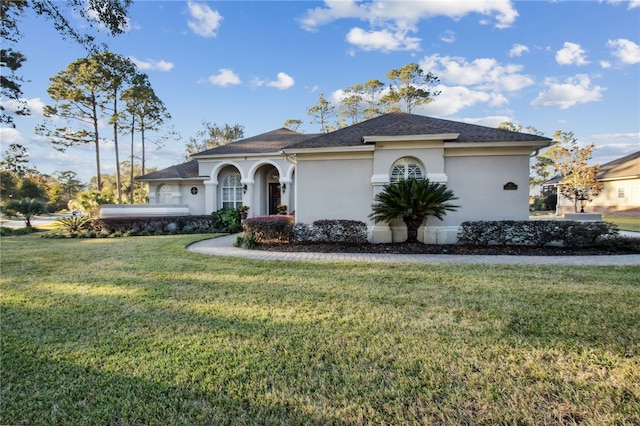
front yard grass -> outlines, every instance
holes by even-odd
[[[186,251],[185,246],[204,237],[200,235],[73,240],[52,240],[30,235],[2,238],[0,265],[2,404],[0,408],[0,424],[433,424],[448,425],[471,424],[640,424],[640,267],[573,267],[274,262],[212,257]]]

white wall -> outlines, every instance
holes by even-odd
[[[529,155],[486,155],[464,156],[457,152],[455,156],[446,156],[445,161],[445,171],[448,178],[447,187],[453,190],[458,199],[453,202],[461,207],[455,212],[449,212],[444,221],[444,225],[458,225],[465,221],[488,220],[527,220],[529,216]],[[505,190],[504,185],[511,182],[517,185],[517,190]]]
[[[369,152],[363,155],[329,159],[320,157],[298,158],[298,166],[296,172],[296,221],[309,224],[317,220],[328,219],[341,219],[358,220],[368,222],[368,216],[371,212],[372,198],[371,178],[372,174],[372,162]]]

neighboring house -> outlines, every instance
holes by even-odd
[[[586,212],[600,213],[604,216],[633,217],[640,217],[640,150],[631,154],[601,165],[597,178],[603,185],[602,191],[584,206]],[[562,215],[573,212],[573,205],[571,201],[560,195],[558,199],[557,214]],[[563,176],[557,176],[544,183],[545,187],[557,187]]]
[[[459,199],[453,202],[461,207],[455,212],[449,212],[442,222],[432,217],[419,233],[419,240],[431,243],[455,242],[460,223],[470,220],[527,220],[529,212],[529,161],[539,150],[552,144],[551,138],[404,113],[390,113],[327,134],[305,135],[283,128],[194,154],[189,162],[151,173],[136,179],[149,184],[149,204],[153,206],[187,206],[191,214],[207,214],[222,208],[250,207],[249,216],[276,214],[279,206],[286,206],[287,213],[294,214],[297,222],[308,223],[323,219],[346,219],[363,221],[369,225],[370,240],[375,243],[400,242],[406,240],[406,229],[400,220],[392,224],[374,223],[368,219],[375,196],[390,182],[410,177],[425,178],[447,185]]]

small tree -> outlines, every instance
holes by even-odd
[[[313,107],[307,108],[306,112],[312,119],[311,123],[314,123],[320,125],[320,133],[328,133],[333,130],[333,126],[329,124],[330,119],[334,117],[335,111],[335,106],[321,94],[317,102]]]
[[[407,228],[407,243],[417,243],[417,232],[420,226],[429,215],[442,220],[448,211],[455,211],[459,206],[449,204],[449,201],[456,200],[454,193],[443,184],[433,183],[426,179],[411,178],[386,185],[381,193],[376,195],[370,219],[389,223],[398,218],[402,219]]]
[[[599,194],[603,187],[602,183],[597,180],[597,175],[599,171],[599,165],[589,166],[588,162],[591,158],[594,147],[594,143],[582,148],[579,146],[573,132],[567,132],[557,131],[554,135],[554,139],[557,143],[546,153],[554,162],[554,169],[561,174],[562,179],[559,183],[558,188],[560,194],[572,202],[574,208],[574,212],[578,212],[579,205],[584,212],[584,205],[590,201]]]
[[[224,126],[220,127],[207,121],[202,121],[205,129],[197,132],[196,136],[190,138],[185,147],[187,157],[193,154],[231,143],[244,137],[244,126],[237,124],[232,126],[225,123]]]
[[[440,91],[429,90],[430,87],[436,85],[440,79],[430,72],[425,74],[418,64],[410,63],[399,69],[393,69],[387,73],[387,76],[392,82],[389,93],[384,96],[380,101],[392,103],[393,105],[388,112],[400,111],[411,113],[414,107],[432,102],[434,98],[440,94]]]
[[[17,216],[19,215],[23,217],[27,228],[31,228],[31,218],[39,214],[45,213],[46,211],[44,202],[40,200],[28,198],[22,198],[24,199],[10,201],[5,205],[5,209],[9,214]]]

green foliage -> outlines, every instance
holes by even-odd
[[[62,232],[67,234],[76,233],[87,231],[91,229],[92,223],[92,218],[89,216],[83,216],[78,215],[69,217],[59,218],[54,222],[54,226],[57,231]]]
[[[244,137],[244,126],[238,124],[230,125],[226,123],[221,127],[207,121],[203,121],[204,130],[197,131],[196,136],[190,138],[185,147],[186,155],[187,159],[190,155],[213,148],[231,143]]]
[[[336,243],[359,244],[368,243],[367,228],[367,224],[361,221],[349,220],[319,220],[312,223],[316,235],[312,240],[319,242]]]
[[[439,78],[429,71],[426,75],[417,63],[410,63],[398,69],[392,69],[387,74],[387,78],[392,81],[389,92],[380,101],[387,102],[395,105],[389,109],[390,112],[397,111],[402,111],[410,114],[414,108],[418,106],[430,103],[441,92],[433,90],[427,90],[428,87],[432,87],[439,83]]]
[[[428,425],[640,425],[640,327],[640,267],[481,265],[440,264],[266,261],[210,257],[184,250],[204,236],[180,236],[91,240],[43,240],[36,236],[3,238],[0,343],[3,394],[0,424],[17,424],[274,425]]]
[[[26,227],[31,228],[31,219],[35,216],[46,212],[46,203],[40,200],[28,198],[24,198],[19,200],[12,200],[6,203],[3,210],[8,214],[23,217],[25,221]]]
[[[520,245],[543,246],[553,243],[559,243],[566,247],[592,247],[597,245],[603,240],[617,236],[617,230],[615,225],[607,222],[587,222],[560,220],[537,220],[532,221],[468,221],[462,223],[458,238],[459,244],[486,245],[494,244],[503,245]]]
[[[234,246],[246,249],[253,249],[258,242],[258,240],[255,234],[250,234],[244,232],[238,233],[234,242]]]
[[[417,230],[427,216],[433,216],[442,220],[448,211],[455,211],[459,206],[453,205],[448,202],[457,199],[452,190],[447,189],[446,185],[431,182],[427,179],[419,179],[411,178],[386,185],[380,193],[376,195],[370,218],[376,221],[380,221],[389,223],[396,219],[402,219],[407,227],[407,242],[417,242]]]
[[[241,218],[241,214],[238,210],[234,209],[221,209],[211,213],[216,219],[218,224],[217,226],[220,232],[234,233],[239,231],[242,229]]]
[[[293,233],[294,217],[289,215],[272,215],[268,216],[258,216],[245,219],[242,226],[245,234],[254,236],[257,242],[268,242],[272,241],[287,242],[293,240]]]

